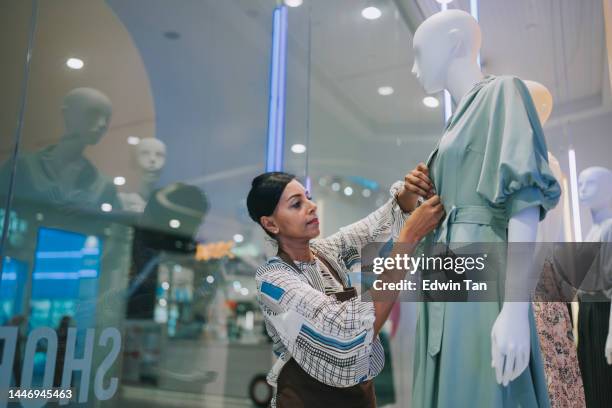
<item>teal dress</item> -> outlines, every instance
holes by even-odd
[[[428,163],[431,178],[444,204],[446,214],[438,229],[424,241],[431,243],[506,243],[509,218],[527,207],[539,207],[541,220],[559,201],[560,187],[548,166],[547,149],[537,114],[524,83],[515,77],[501,76],[488,76],[477,84],[463,97],[448,124],[443,137],[431,154]],[[429,302],[420,304],[415,351],[413,408],[446,407],[550,407],[533,315],[530,311],[531,341],[531,356],[528,368],[506,387],[497,384],[494,370],[491,366],[491,330],[504,302],[500,297],[497,302]]]

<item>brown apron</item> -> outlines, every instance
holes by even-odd
[[[276,407],[282,408],[376,408],[376,400],[373,381],[369,380],[353,386],[344,388],[330,386],[317,380],[304,371],[292,357],[282,368],[277,381]],[[332,294],[338,301],[346,301],[356,296],[356,291],[354,287],[350,287],[341,292]],[[293,262],[286,253],[279,251],[278,256],[291,267],[299,272]],[[321,260],[332,272],[331,265],[319,256]]]

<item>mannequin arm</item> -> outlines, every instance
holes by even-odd
[[[492,347],[492,366],[495,370],[497,382],[505,386],[520,375],[529,364],[530,351],[529,302],[517,302],[505,301],[491,331]],[[509,244],[507,257],[506,290],[506,299],[511,299],[511,293],[526,293],[531,290],[530,286],[534,279],[531,266],[534,253],[534,246],[522,246],[518,248]],[[539,207],[529,207],[519,212],[510,219],[508,229],[508,242],[534,242],[536,238],[539,213]],[[524,248],[529,248],[527,254]]]
[[[612,302],[611,305],[610,315],[609,320],[610,318],[609,325],[609,330],[607,339],[605,347],[605,354],[607,361],[609,365],[612,365]]]

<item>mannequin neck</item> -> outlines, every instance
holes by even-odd
[[[593,208],[591,209],[591,213],[593,221],[593,224],[598,225],[602,223],[607,220],[612,218],[612,208],[610,207],[603,207],[599,208]]]
[[[155,187],[156,184],[159,179],[159,172],[149,172],[143,171],[141,175],[140,182],[139,192],[140,196],[147,200],[150,196]]]
[[[484,77],[477,63],[470,58],[463,57],[461,58],[457,58],[452,60],[447,71],[446,88],[451,95],[455,103],[458,104],[461,100],[474,86],[477,82],[481,81]]]
[[[72,135],[68,134],[63,136],[59,143],[55,147],[56,157],[66,164],[75,162],[84,159],[83,155],[86,145],[81,142],[81,137],[77,134]]]

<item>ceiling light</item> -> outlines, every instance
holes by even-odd
[[[284,0],[284,4],[290,7],[298,7],[303,4],[303,0]]]
[[[332,183],[331,187],[333,191],[339,191],[340,189],[340,184],[337,182],[333,182],[335,183]]]
[[[240,293],[244,296],[246,296],[250,293],[249,292],[248,288],[247,288],[244,287],[240,289]]]
[[[168,290],[169,288],[169,283],[167,282],[162,282],[161,287],[163,288],[161,289]]]
[[[378,91],[379,95],[386,96],[390,95],[394,93],[394,89],[390,86],[382,86],[378,88]]]
[[[372,7],[367,7],[363,9],[361,13],[364,18],[370,20],[374,20],[380,18],[382,14],[381,10],[376,7],[370,6]]]
[[[206,279],[206,281],[210,284],[214,283],[215,280],[213,276],[212,275],[208,275]]]
[[[129,136],[127,139],[127,143],[131,145],[138,145],[140,141],[140,138],[136,136]]]
[[[113,207],[112,206],[110,203],[102,203],[101,208],[102,211],[105,212],[111,212]]]
[[[160,299],[159,302],[160,306],[165,307],[167,306],[167,302],[166,299]]]
[[[371,193],[372,192],[368,189],[363,189],[362,192],[363,197],[370,197]]]
[[[69,58],[68,60],[67,58],[66,65],[70,68],[76,70],[83,68],[84,64],[83,60],[82,60],[78,58]]]
[[[438,107],[440,103],[439,102],[437,98],[430,96],[428,96],[423,99],[423,104],[428,107],[430,108],[434,108]]]
[[[233,239],[236,243],[240,243],[244,241],[244,239],[243,235],[239,234],[235,234],[233,237]]]
[[[125,184],[126,183],[126,179],[125,178],[121,176],[116,176],[113,181],[115,185],[120,186]]]
[[[440,4],[448,4],[452,2],[454,0],[435,0]]]
[[[175,219],[171,219],[169,222],[169,226],[172,228],[176,229],[179,228],[181,224],[179,220]]]
[[[295,144],[291,146],[291,150],[293,153],[300,154],[304,153],[306,150],[306,146],[302,144]]]
[[[347,196],[351,196],[353,194],[353,190],[352,187],[348,186],[344,188],[344,194]]]

